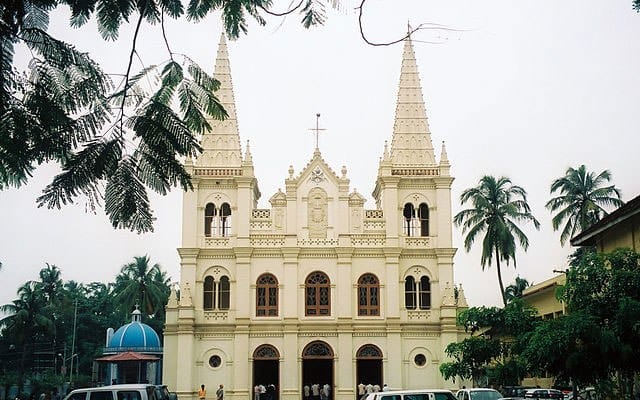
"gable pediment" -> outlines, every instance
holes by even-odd
[[[334,191],[331,188],[337,189],[341,184],[348,183],[348,179],[346,177],[346,169],[343,173],[343,177],[339,177],[333,170],[324,160],[318,150],[316,150],[313,157],[302,170],[297,177],[288,179],[289,183],[293,183],[297,189],[308,190],[314,187],[321,187],[330,192]]]

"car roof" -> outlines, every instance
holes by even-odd
[[[405,394],[418,393],[427,392],[432,393],[430,392],[447,393],[451,393],[451,391],[450,390],[442,389],[409,389],[405,390],[395,390],[376,392],[370,394],[379,395],[401,394]]]
[[[155,388],[155,385],[147,384],[118,384],[116,385],[110,385],[97,387],[85,388],[81,388],[73,390],[72,392],[89,391],[114,390],[121,389],[145,389],[149,387]]]

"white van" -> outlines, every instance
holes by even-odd
[[[121,384],[90,388],[77,389],[70,392],[63,400],[162,400],[156,393],[156,386],[149,384]]]
[[[414,390],[401,390],[369,393],[364,400],[457,400],[451,391],[442,389],[416,389]]]

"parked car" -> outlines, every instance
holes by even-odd
[[[525,393],[527,389],[531,389],[535,387],[531,386],[504,386],[501,391],[505,399],[508,398],[524,398]]]
[[[156,394],[156,386],[148,384],[121,384],[91,388],[84,388],[71,391],[63,400],[163,400],[162,398],[158,398]]]
[[[497,391],[493,389],[485,388],[472,388],[466,389],[467,388],[459,390],[456,394],[456,400],[498,400],[502,398],[502,394]]]
[[[401,390],[369,393],[364,400],[456,400],[452,392],[448,390],[440,389],[416,389],[414,390]]]
[[[601,398],[597,393],[595,388],[593,387],[588,387],[586,388],[578,391],[578,400],[598,400]],[[572,392],[565,395],[564,400],[573,400],[573,394]]]
[[[155,388],[156,400],[177,400],[177,394],[174,392],[170,392],[168,389],[167,385],[155,385]]]
[[[531,389],[526,390],[524,398],[545,399],[564,399],[564,394],[560,390],[552,389],[548,389],[537,388]]]

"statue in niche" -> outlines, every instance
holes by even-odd
[[[328,219],[327,214],[327,196],[323,189],[318,188],[314,188],[309,193],[307,209],[308,207],[308,220],[309,238],[326,238],[327,234]]]
[[[279,230],[282,229],[283,225],[283,209],[281,208],[276,208],[275,211],[274,220],[274,224],[275,228]]]
[[[359,208],[355,208],[352,213],[353,221],[353,227],[354,231],[360,231],[361,225],[361,211]]]

